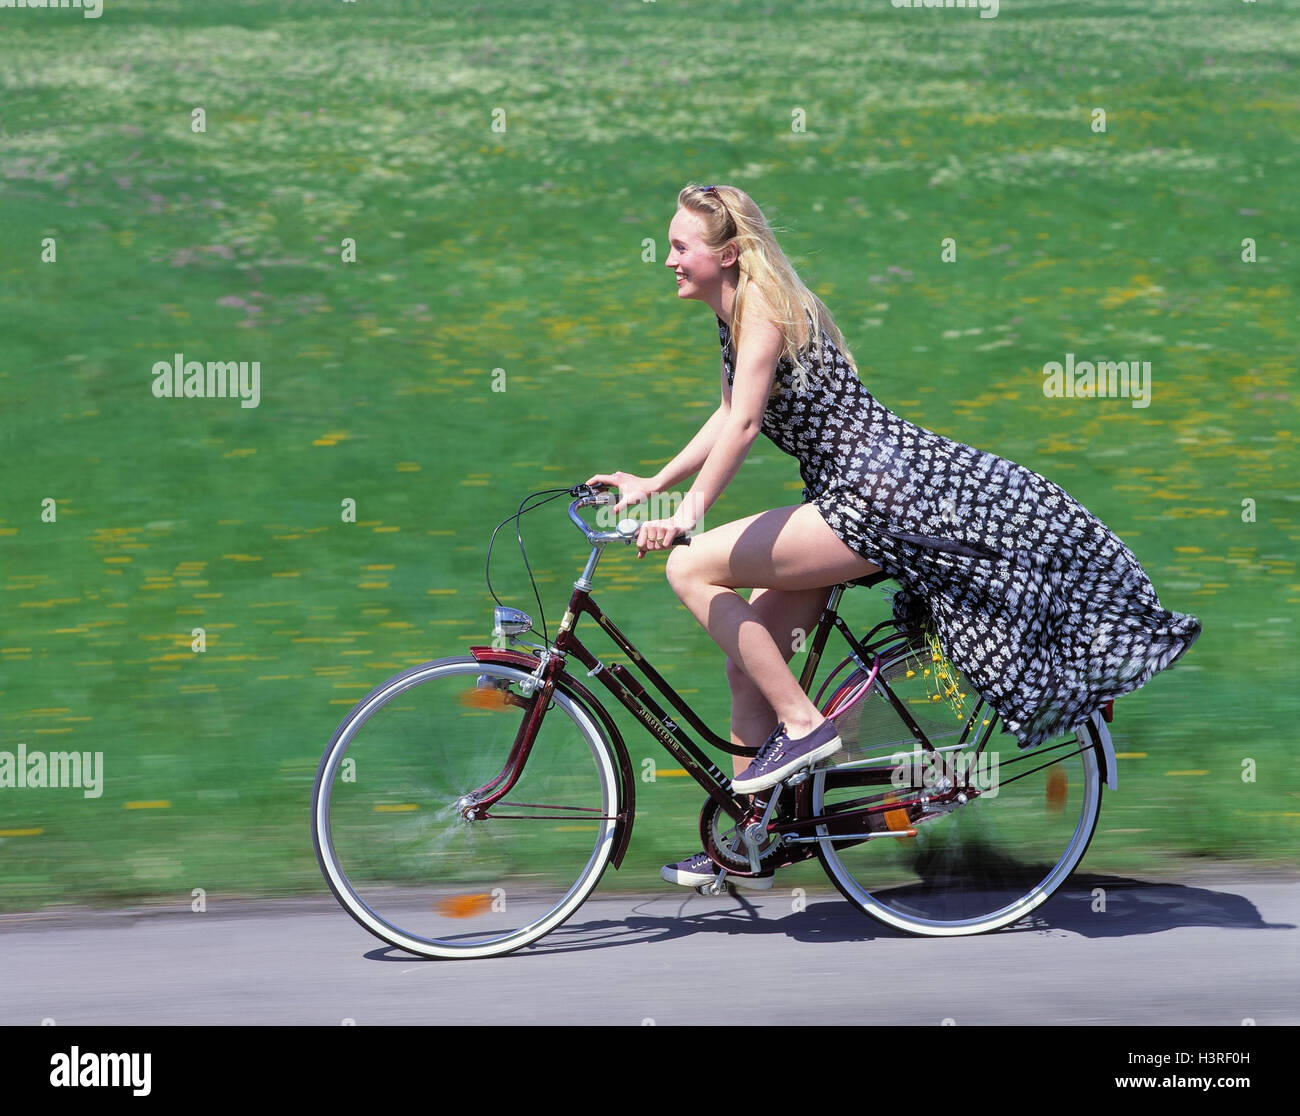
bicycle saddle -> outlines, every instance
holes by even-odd
[[[875,573],[847,581],[843,584],[852,585],[872,586],[891,579],[890,577],[883,569]]]

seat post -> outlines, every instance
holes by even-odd
[[[837,612],[840,601],[849,583],[840,583],[833,586],[824,608],[823,612]]]

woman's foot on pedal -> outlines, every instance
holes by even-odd
[[[687,859],[661,868],[661,878],[667,882],[696,888],[710,883],[717,877],[718,868],[707,854],[702,851]],[[753,890],[771,889],[774,882],[774,871],[768,870],[755,877],[742,876],[727,871],[726,880],[730,883]]]
[[[784,731],[784,722],[780,723],[758,752],[752,764],[736,776],[732,783],[732,791],[739,794],[751,794],[774,786],[794,772],[829,756],[842,749],[843,745],[833,721],[829,718],[806,736],[793,740]]]

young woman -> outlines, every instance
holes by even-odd
[[[638,556],[664,548],[699,522],[731,481],[760,431],[799,462],[804,487],[801,505],[776,508],[701,532],[669,554],[665,572],[674,592],[726,653],[733,743],[760,748],[752,763],[736,759],[736,792],[759,792],[843,747],[834,727],[803,692],[789,667],[796,629],[811,631],[834,585],[884,569],[901,587],[893,599],[894,616],[916,625],[932,623],[945,651],[1024,747],[1032,747],[1083,722],[1111,698],[1133,691],[1180,657],[1201,632],[1197,618],[1163,610],[1143,567],[1116,536],[1060,487],[1025,467],[918,427],[887,410],[861,384],[851,353],[824,304],[798,278],[753,199],[736,187],[691,185],[680,191],[666,264],[675,273],[678,298],[703,301],[716,315],[722,352],[721,404],[681,453],[650,479],[620,471],[588,478],[620,489],[615,513],[698,475],[674,516],[643,523],[637,535]],[[661,870],[667,881],[695,887],[714,878],[718,868],[704,852]],[[770,888],[772,874],[733,882]],[[748,601],[735,588],[752,587]]]

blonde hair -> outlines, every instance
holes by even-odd
[[[826,306],[800,279],[779,245],[762,211],[748,194],[736,187],[722,185],[709,188],[692,183],[680,191],[677,205],[701,217],[706,247],[717,252],[733,240],[737,245],[739,274],[730,330],[738,351],[749,287],[752,282],[773,309],[775,322],[784,337],[782,355],[799,367],[797,337],[811,316],[813,328],[808,340],[819,340],[824,330],[857,375],[857,367],[851,352]],[[823,349],[819,346],[819,361],[825,359]]]

